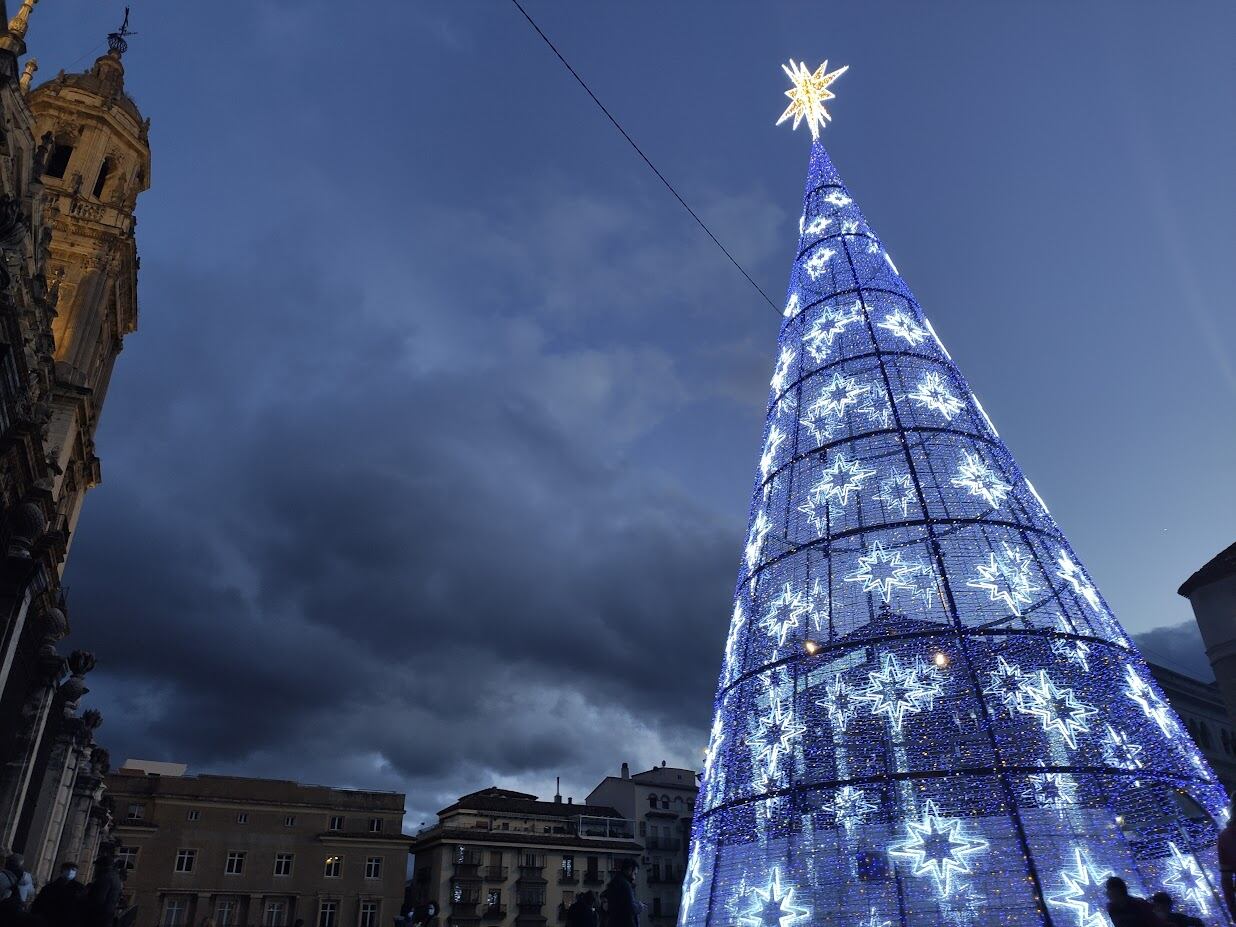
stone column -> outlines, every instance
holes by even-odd
[[[38,654],[38,670],[36,683],[25,699],[17,723],[17,749],[0,774],[0,843],[18,850],[23,848],[24,841],[18,842],[19,833],[27,803],[37,791],[37,785],[32,790],[32,783],[38,783],[40,772],[38,760],[48,719],[57,694],[57,684],[66,669],[66,662],[56,651],[53,640],[46,638]]]
[[[76,860],[82,873],[90,873],[98,838],[99,820],[106,820],[106,811],[100,805],[104,790],[104,779],[108,766],[108,751],[96,746],[89,746],[79,767],[73,789],[65,827],[61,839],[58,858]],[[96,711],[88,711],[83,716],[83,722],[89,725],[95,716],[98,720],[94,728],[101,722],[101,715]]]

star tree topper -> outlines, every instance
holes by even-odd
[[[844,66],[832,72],[827,72],[828,61],[824,61],[814,73],[803,63],[791,59],[787,65],[782,65],[782,69],[794,86],[785,93],[791,102],[776,123],[778,125],[793,117],[793,129],[797,129],[801,121],[806,120],[813,139],[818,140],[820,129],[832,118],[825,106],[826,101],[835,98],[835,94],[828,89],[829,85],[847,70],[849,66]]]

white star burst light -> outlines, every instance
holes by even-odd
[[[783,314],[787,319],[791,319],[797,316],[801,310],[800,300],[797,292],[790,295],[784,310]]]
[[[1065,660],[1076,665],[1085,673],[1090,672],[1088,663],[1090,647],[1086,642],[1070,638],[1054,638],[1051,643],[1053,653]]]
[[[792,117],[793,121],[792,128],[796,130],[802,120],[806,120],[813,139],[818,140],[820,130],[832,119],[825,105],[827,101],[835,98],[835,94],[827,88],[848,69],[848,65],[828,73],[826,59],[815,72],[811,72],[805,63],[791,60],[781,68],[794,86],[784,93],[791,101],[775,125],[779,125]]]
[[[927,800],[921,820],[907,822],[908,838],[888,848],[890,855],[910,860],[912,873],[916,876],[931,875],[941,897],[948,897],[953,889],[953,879],[956,874],[969,874],[972,870],[971,857],[988,849],[989,843],[985,840],[965,834],[961,819],[941,817],[934,802]]]
[[[1079,565],[1072,561],[1067,552],[1061,551],[1058,556],[1059,569],[1056,575],[1068,582],[1075,593],[1083,598],[1092,609],[1099,611],[1101,607],[1099,596],[1093,585],[1086,578]]]
[[[818,363],[822,363],[827,357],[837,336],[843,332],[847,326],[862,322],[862,303],[857,302],[845,309],[830,305],[824,308],[803,337],[804,346],[813,359]]]
[[[808,920],[811,913],[809,909],[795,903],[793,887],[782,888],[780,869],[774,868],[772,876],[766,888],[753,890],[754,897],[748,910],[740,916],[740,927],[792,927],[796,922]]]
[[[1107,927],[1106,907],[1107,901],[1104,884],[1107,878],[1114,874],[1111,870],[1100,870],[1090,862],[1081,848],[1074,848],[1074,869],[1061,871],[1060,877],[1066,888],[1055,894],[1046,896],[1047,902],[1072,911],[1076,916],[1076,927]]]
[[[775,424],[770,430],[768,436],[760,462],[762,478],[766,480],[774,468],[777,450],[786,437]]]
[[[747,623],[741,603],[736,602],[730,627],[725,646],[723,671],[726,681],[730,681],[738,674],[738,642],[743,626]]]
[[[857,693],[859,698],[870,703],[873,714],[887,716],[895,733],[900,734],[905,715],[917,713],[933,707],[935,698],[944,692],[935,677],[937,672],[920,658],[916,658],[913,664],[903,668],[893,653],[884,653],[881,658],[881,670],[868,673],[869,683]]]
[[[745,549],[744,555],[748,571],[753,571],[759,562],[764,541],[766,536],[771,528],[771,523],[762,508],[752,523]]]
[[[889,602],[894,588],[905,590],[913,590],[918,587],[909,579],[924,570],[919,564],[903,562],[901,550],[886,551],[878,540],[872,543],[869,555],[859,557],[859,568],[844,577],[845,581],[862,583],[863,592],[878,591],[885,603]]]
[[[1025,686],[1023,698],[1019,706],[1019,711],[1036,716],[1040,721],[1045,732],[1060,736],[1070,748],[1077,748],[1077,734],[1090,731],[1089,720],[1098,710],[1078,701],[1071,689],[1057,687],[1044,669],[1039,671],[1033,682]]]
[[[725,738],[725,734],[721,716],[719,712],[715,716],[710,735],[709,742],[705,752],[704,771],[705,779],[710,779],[712,771],[719,757],[721,746]]]
[[[781,701],[774,696],[770,696],[771,707],[768,715],[760,719],[759,726],[755,734],[749,741],[753,749],[753,762],[764,764],[762,778],[765,788],[777,776],[783,756],[791,750],[791,742],[806,731],[806,727],[795,719],[791,711],[783,710]]]
[[[826,687],[826,697],[816,701],[815,704],[826,709],[831,723],[837,730],[844,732],[849,722],[854,718],[856,711],[856,704],[853,691],[845,682],[840,673],[836,673],[833,682]]]
[[[686,881],[681,893],[681,918],[685,921],[691,907],[704,880],[701,865],[699,844],[695,843],[692,848],[686,876]]]
[[[834,373],[833,377],[813,403],[808,411],[817,417],[842,418],[849,407],[857,405],[860,400],[870,392],[871,387],[860,383],[853,378],[843,376],[839,373]]]
[[[897,309],[885,315],[876,327],[889,331],[893,336],[903,339],[912,347],[917,345],[928,338],[928,332],[914,320],[913,316],[902,309]]]
[[[984,694],[999,699],[1003,705],[1011,714],[1022,709],[1022,702],[1030,679],[1017,665],[1011,664],[1001,655],[997,659],[997,669],[988,673],[990,680],[989,685],[982,690]]]
[[[842,208],[849,205],[853,202],[851,198],[846,195],[839,190],[833,189],[823,197],[823,201],[836,208]]]
[[[1042,773],[1028,776],[1030,787],[1023,792],[1023,796],[1035,802],[1039,807],[1060,811],[1076,803],[1077,784],[1070,775],[1059,773]]]
[[[795,359],[795,353],[793,349],[785,346],[780,352],[770,384],[771,391],[778,394],[784,390],[789,380],[790,369]]]
[[[837,254],[833,249],[825,247],[818,247],[802,265],[804,270],[813,281],[818,280],[826,271],[828,261]]]
[[[1141,769],[1144,765],[1140,758],[1143,748],[1139,745],[1130,741],[1125,733],[1107,724],[1106,734],[1102,742],[1104,762],[1113,767],[1132,769]]]
[[[1211,894],[1205,877],[1194,855],[1187,855],[1181,852],[1174,842],[1168,842],[1172,856],[1167,863],[1168,874],[1164,881],[1174,888],[1183,897],[1189,901],[1204,915],[1208,913],[1208,898]]]
[[[860,233],[860,223],[856,220],[843,220],[841,224],[841,231],[843,235],[856,235]]]
[[[1011,490],[1011,486],[999,478],[995,471],[991,470],[979,455],[966,451],[956,477],[950,481],[953,486],[965,489],[975,496],[983,498],[991,507],[999,507]]]
[[[914,390],[906,395],[920,405],[940,413],[949,422],[963,408],[963,404],[949,389],[939,372],[929,370]]]
[[[807,236],[822,236],[832,221],[830,217],[818,216],[810,223],[805,225],[801,230],[802,235]]]
[[[778,596],[770,601],[763,620],[763,626],[776,641],[778,647],[784,647],[789,633],[802,624],[803,618],[811,614],[814,596],[804,596],[801,592],[794,590],[792,583],[787,582]],[[818,592],[818,580],[817,587],[813,592]]]
[[[821,473],[820,478],[808,493],[806,501],[798,508],[810,518],[818,530],[823,530],[823,514],[833,502],[841,507],[847,504],[851,494],[857,492],[868,477],[874,474],[875,470],[865,467],[857,460],[848,461],[843,454],[837,454],[832,465]]]
[[[877,805],[870,801],[862,790],[847,785],[834,792],[830,801],[822,805],[822,809],[832,814],[837,825],[843,827],[849,835],[854,827],[863,823],[868,815],[877,809]]]
[[[1140,706],[1145,715],[1157,724],[1162,732],[1170,738],[1176,734],[1170,718],[1169,708],[1160,696],[1154,691],[1153,687],[1140,676],[1130,663],[1126,667],[1126,695]]]
[[[978,579],[967,581],[967,586],[988,591],[991,601],[1003,601],[1015,615],[1022,615],[1021,607],[1030,603],[1035,592],[1040,588],[1030,577],[1030,560],[1023,552],[1013,547],[1007,542],[1002,542],[1003,553],[990,552],[987,564],[977,564]]]
[[[876,500],[882,502],[891,509],[899,508],[903,518],[908,517],[909,507],[917,502],[917,496],[910,473],[895,474],[881,481],[880,486],[880,492],[872,496]]]

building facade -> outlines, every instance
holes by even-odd
[[[422,912],[432,903],[438,911],[436,924],[456,927],[542,927],[564,923],[566,910],[581,891],[601,891],[622,859],[639,859],[643,848],[634,839],[634,824],[612,807],[560,800],[540,801],[533,795],[491,787],[465,796],[438,813],[438,823],[418,834],[413,844],[414,870],[407,899]]]
[[[1230,718],[1236,718],[1236,542],[1218,554],[1188,578],[1179,588],[1178,593],[1189,600],[1211,664]]]
[[[1236,795],[1236,733],[1218,684],[1214,682],[1205,682],[1150,662],[1150,671],[1203,754],[1230,795]]]
[[[115,805],[117,854],[128,866],[123,907],[137,905],[136,927],[196,927],[209,917],[216,927],[288,927],[302,919],[307,927],[377,927],[390,924],[402,905],[410,839],[402,834],[404,794],[343,789],[278,780],[206,775],[188,776],[183,765],[131,761],[107,778],[107,789]]]
[[[605,778],[587,797],[588,803],[612,806],[624,817],[636,822],[636,840],[641,846],[641,865],[637,875],[637,894],[646,905],[645,922],[656,927],[670,927],[677,922],[680,895],[687,864],[691,826],[698,789],[697,774],[691,770],[663,766],[632,775],[624,762],[619,776]]]
[[[24,0],[11,21],[0,1],[0,21],[9,25],[0,38],[0,107],[5,121],[0,146],[0,479],[0,715],[9,721],[0,728],[0,845],[22,852],[37,881],[47,880],[61,856],[89,861],[105,839],[110,819],[101,788],[109,757],[93,740],[102,715],[78,710],[95,658],[80,650],[63,657],[59,648],[71,629],[60,581],[85,492],[101,480],[93,439],[110,376],[123,337],[137,326],[134,212],[137,195],[150,185],[149,126],[124,88],[125,29],[109,36],[109,51],[85,73],[64,74],[32,90],[34,58],[18,69],[35,0]]]

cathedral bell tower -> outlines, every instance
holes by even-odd
[[[100,465],[94,449],[94,434],[115,361],[121,349],[123,337],[137,329],[137,258],[134,209],[138,195],[150,186],[149,124],[124,89],[123,53],[127,50],[126,27],[108,36],[109,49],[86,73],[60,74],[28,93],[28,103],[36,121],[35,137],[40,141],[34,169],[41,174],[46,220],[51,231],[46,273],[50,286],[58,291],[53,329],[55,345],[55,384],[48,450],[55,474],[56,524],[71,539],[86,491],[101,481]]]

